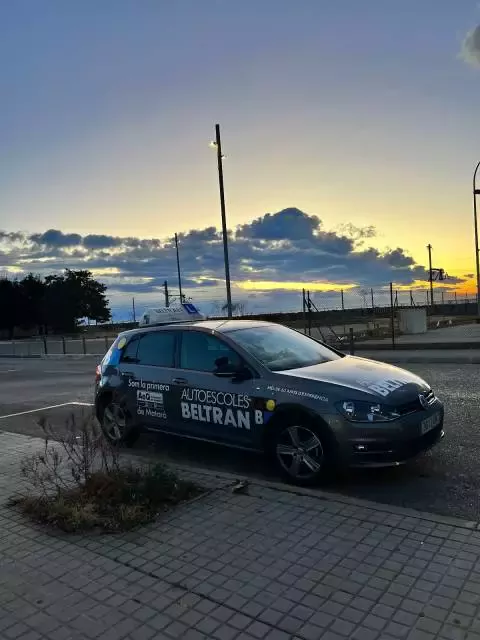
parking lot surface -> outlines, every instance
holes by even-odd
[[[426,379],[446,405],[446,439],[430,452],[402,467],[382,470],[352,471],[330,483],[328,490],[376,501],[480,521],[480,428],[480,371],[478,365],[412,364],[404,367]],[[0,430],[39,436],[41,431],[37,423],[40,415],[46,415],[54,427],[61,429],[70,414],[79,415],[90,411],[89,404],[92,400],[95,362],[92,358],[81,360],[0,360]],[[210,445],[178,440],[172,437],[144,437],[136,448],[138,453],[154,450],[159,457],[185,463],[260,477],[276,478],[261,456],[235,450],[228,450]]]

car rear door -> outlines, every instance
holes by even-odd
[[[178,368],[172,380],[172,396],[177,404],[183,431],[193,436],[236,445],[253,446],[258,440],[259,430],[263,428],[263,412],[259,410],[256,400],[259,393],[258,383],[253,376],[247,380],[236,380],[232,377],[218,377],[214,372],[219,369],[216,360],[223,358],[223,367],[228,362],[232,368],[243,364],[241,356],[220,338],[207,332],[193,329],[180,330],[180,339]]]
[[[152,429],[175,428],[175,424],[179,419],[174,416],[175,405],[172,401],[171,392],[171,379],[175,372],[176,332],[161,329],[139,334],[125,348],[121,362],[121,372],[124,379],[124,388],[128,390],[128,404],[130,412],[136,419],[138,423]]]

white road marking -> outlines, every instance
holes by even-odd
[[[68,403],[63,403],[40,408],[15,413],[6,415],[0,416],[0,420],[30,414],[68,406],[77,406],[92,407],[93,405],[92,403],[78,402],[66,402]]]
[[[91,375],[90,369],[89,371],[88,371],[80,369],[76,370],[66,369],[58,369],[54,370],[43,370],[43,373],[54,374],[61,374],[65,375],[76,374],[81,373],[79,374]]]
[[[10,369],[6,370],[0,370],[0,373],[9,373],[19,371],[16,369]]]

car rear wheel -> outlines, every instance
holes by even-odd
[[[101,417],[101,425],[103,433],[110,443],[114,445],[120,445],[133,446],[139,436],[139,432],[136,428],[132,428],[129,424],[129,415],[124,405],[110,400],[104,406]]]
[[[271,442],[271,455],[281,475],[288,481],[295,484],[306,486],[316,484],[328,476],[332,468],[332,449],[329,443],[329,439],[318,426],[306,418],[299,416],[299,418],[287,420],[277,428]]]

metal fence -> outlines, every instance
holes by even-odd
[[[303,290],[302,301],[302,320],[297,320],[295,328],[300,329],[311,335],[336,346],[342,345],[352,349],[355,343],[371,340],[379,340],[386,344],[390,343],[393,348],[400,333],[400,323],[399,318],[402,309],[425,308],[427,329],[439,328],[443,326],[467,322],[476,314],[476,296],[467,293],[463,294],[444,288],[433,289],[433,305],[431,289],[410,289],[390,283],[390,285],[366,289],[356,289],[313,293],[308,290]]]
[[[69,356],[80,356],[89,355],[102,357],[106,352],[112,343],[115,337],[113,335],[100,338],[89,338],[83,337],[79,338],[53,337],[49,337],[34,339],[25,339],[0,342],[0,357],[22,357]]]
[[[296,312],[285,313],[281,312],[255,315],[234,313],[239,317],[263,319],[281,323],[309,334],[342,349],[350,349],[353,344],[371,340],[381,340],[394,346],[400,332],[399,321],[399,311],[404,308],[415,308],[422,307],[426,309],[428,328],[435,328],[450,323],[466,322],[476,315],[476,299],[474,295],[435,286],[433,293],[433,306],[431,302],[431,293],[429,289],[408,288],[394,283],[375,287],[365,288],[356,287],[342,290],[316,291],[303,290]],[[31,357],[60,356],[104,356],[118,332],[137,325],[124,323],[114,325],[92,326],[85,329],[83,334],[71,337],[57,336],[37,337],[0,341],[0,356]]]
[[[390,283],[376,287],[340,289],[335,291],[310,291],[310,296],[321,310],[337,310],[360,309],[369,310],[387,307],[391,305],[390,294]],[[395,306],[410,307],[432,307],[430,289],[408,289],[403,286],[397,286],[393,282],[393,301]],[[433,306],[473,304],[476,299],[475,295],[467,292],[460,292],[445,288],[433,288]]]

